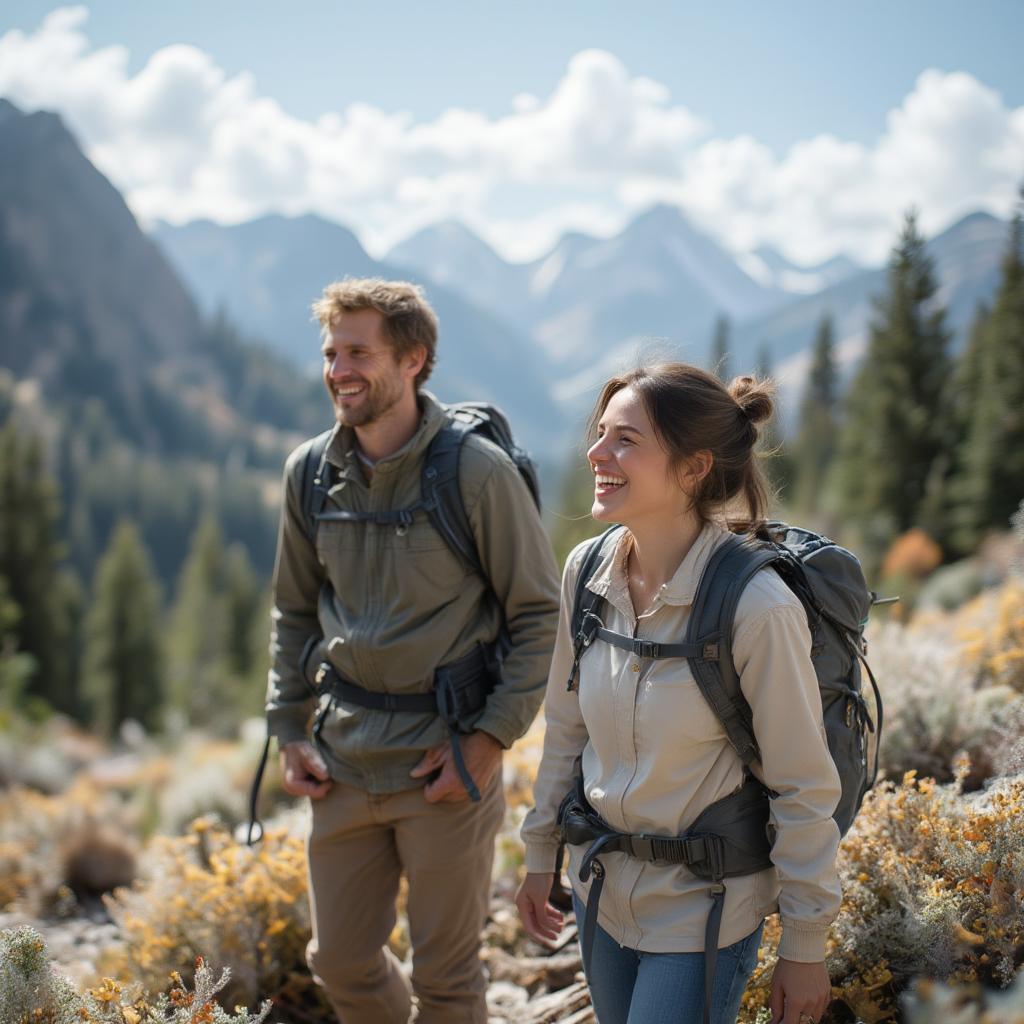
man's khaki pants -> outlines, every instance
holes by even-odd
[[[308,965],[328,996],[342,1024],[407,1024],[413,992],[419,1001],[419,1024],[487,1024],[486,983],[479,959],[480,936],[488,911],[495,838],[504,815],[504,795],[500,768],[479,802],[428,804],[419,788],[379,796],[335,781],[327,795],[312,802],[313,820],[308,849],[313,936],[307,950]],[[385,945],[395,925],[399,877],[404,872],[408,881],[408,918],[413,957],[411,987],[396,958]]]

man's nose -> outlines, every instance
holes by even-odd
[[[345,359],[340,354],[335,356],[329,365],[328,372],[331,379],[340,379],[346,376],[349,372],[349,368]]]

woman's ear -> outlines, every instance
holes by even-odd
[[[710,471],[713,465],[713,457],[711,452],[705,449],[697,451],[687,458],[680,475],[681,485],[688,495],[693,496],[696,492],[700,483]]]

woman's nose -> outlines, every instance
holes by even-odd
[[[599,438],[588,450],[586,454],[587,459],[592,465],[600,461],[605,457],[604,440]]]

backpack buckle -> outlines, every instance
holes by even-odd
[[[719,661],[719,646],[718,642],[708,642],[704,644],[702,654],[702,660],[709,661]]]
[[[314,678],[316,690],[318,696],[322,695],[325,691],[325,685],[328,681],[329,676],[332,671],[330,665],[326,662],[321,662],[316,671]]]
[[[655,659],[659,658],[660,652],[660,644],[651,641],[640,639],[635,639],[633,645],[634,653],[640,657]]]
[[[599,629],[603,628],[603,622],[600,617],[592,612],[588,612],[582,621],[580,630],[577,637],[577,642],[582,649],[589,647],[593,642]]]
[[[628,845],[628,853],[635,858],[653,862],[656,858],[654,847],[654,843],[655,837],[648,835],[630,835]]]

